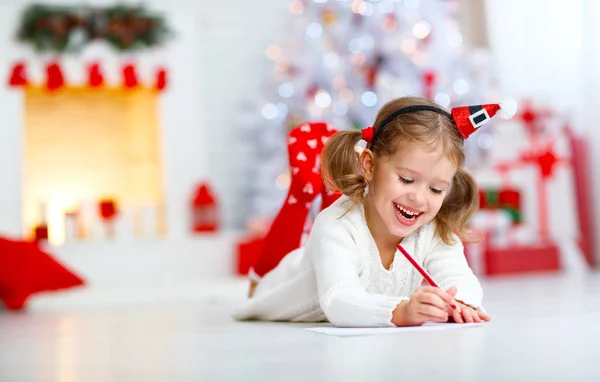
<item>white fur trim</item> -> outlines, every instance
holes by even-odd
[[[498,110],[498,115],[499,115],[501,119],[509,119],[513,117],[516,113],[517,109],[517,102],[512,98],[505,98],[499,102],[500,108],[499,112]]]
[[[250,268],[248,274],[248,276],[249,280],[253,281],[258,282],[263,278],[257,275],[253,268]]]

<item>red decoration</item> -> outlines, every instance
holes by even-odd
[[[88,86],[95,88],[102,86],[104,84],[104,80],[100,65],[97,61],[93,63],[88,65]]]
[[[424,92],[424,96],[427,98],[433,98],[434,94],[434,87],[436,80],[436,73],[433,71],[425,71],[423,74]]]
[[[26,66],[24,62],[18,62],[12,67],[11,74],[9,78],[9,85],[13,87],[19,87],[28,85],[28,82],[26,72]]]
[[[571,152],[572,165],[575,179],[576,201],[580,234],[579,246],[584,254],[589,265],[596,266],[597,262],[596,255],[595,234],[597,232],[595,217],[589,210],[594,203],[593,187],[592,187],[590,174],[592,174],[590,162],[589,141],[582,137],[577,137],[570,127],[566,126],[565,131],[569,141]]]
[[[237,246],[236,267],[236,271],[237,275],[242,276],[247,275],[256,262],[264,246],[265,240],[264,238],[256,238],[250,237],[240,242]]]
[[[485,240],[486,244],[484,254],[484,271],[487,276],[523,273],[558,271],[561,267],[559,249],[557,245],[552,243],[542,243],[541,245],[529,246],[510,246],[506,248],[494,248],[488,245],[489,240]]]
[[[392,32],[396,30],[398,25],[396,17],[392,14],[388,14],[384,19],[383,24],[383,28],[385,31]]]
[[[53,61],[48,64],[46,68],[47,80],[46,86],[48,90],[53,91],[57,90],[64,86],[65,80],[64,82],[64,77],[60,66],[57,61]]]
[[[383,55],[379,54],[376,57],[374,62],[367,68],[366,73],[366,77],[365,81],[368,87],[372,88],[375,86],[378,74],[379,74],[382,64],[383,66],[384,59]]]
[[[137,87],[139,84],[139,82],[135,67],[133,64],[125,64],[122,69],[123,81],[123,85],[127,88],[131,89]]]
[[[552,177],[556,165],[562,163],[570,163],[570,160],[566,158],[558,158],[554,151],[553,142],[551,142],[541,149],[534,147],[529,149],[522,154],[518,160],[511,162],[503,162],[496,166],[496,169],[505,174],[512,168],[518,167],[523,165],[532,164],[538,167],[540,176],[537,179],[536,183],[537,197],[539,218],[538,218],[540,229],[540,235],[543,240],[549,240],[548,202],[546,182]]]
[[[166,69],[162,68],[161,67],[158,71],[157,76],[156,89],[160,91],[162,91],[166,88],[167,82],[167,74]]]
[[[36,243],[0,238],[0,299],[9,310],[20,310],[24,309],[27,299],[33,294],[41,292],[71,288],[84,285],[84,281],[57,261],[49,254],[41,250]]]
[[[306,95],[307,98],[313,98],[316,94],[319,89],[316,83],[313,83],[307,88]]]
[[[34,241],[39,241],[48,240],[49,236],[49,230],[47,224],[39,224],[41,225],[37,225],[34,229]]]
[[[217,216],[217,203],[215,198],[209,185],[205,183],[200,184],[195,193],[192,203],[192,232],[216,232],[219,226]]]
[[[99,201],[98,206],[98,211],[99,215],[103,221],[108,235],[113,237],[115,233],[114,226],[114,220],[118,213],[117,205],[115,201],[111,199],[104,199]]]
[[[105,221],[112,220],[117,214],[117,206],[115,201],[111,199],[105,199],[100,201],[98,205],[99,211],[99,216]]]
[[[520,111],[517,115],[517,118],[521,120],[526,131],[528,135],[529,140],[535,145],[538,137],[541,132],[544,119],[549,117],[553,114],[548,110],[535,109],[531,100],[526,100],[523,102],[523,106]]]

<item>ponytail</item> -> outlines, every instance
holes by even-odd
[[[446,197],[435,219],[437,233],[446,244],[451,245],[453,241],[452,236],[453,231],[460,238],[468,242],[476,242],[480,239],[476,233],[468,228],[469,221],[478,209],[479,204],[479,200],[477,184],[472,176],[462,168],[459,168],[454,176],[452,184],[449,193]]]
[[[347,196],[355,203],[362,202],[366,184],[364,177],[359,174],[359,156],[355,149],[356,144],[362,139],[362,135],[361,131],[339,131],[330,138],[323,151],[322,156],[321,171],[325,187],[333,191],[338,191]]]

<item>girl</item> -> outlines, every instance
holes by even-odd
[[[326,187],[340,191],[343,195],[317,216],[305,246],[289,251],[290,242],[299,246],[298,237],[304,223],[289,218],[307,215],[291,213],[293,207],[307,208],[311,199],[300,197],[314,194],[325,188],[309,166],[318,162],[318,154],[299,162],[295,144],[312,140],[326,141],[333,131],[324,124],[304,125],[290,134],[289,149],[293,178],[288,197],[266,238],[265,252],[261,255],[254,270],[256,274],[251,284],[250,298],[234,313],[237,320],[249,319],[308,322],[329,321],[337,327],[417,326],[427,322],[487,322],[491,318],[481,309],[482,287],[465,260],[461,239],[469,239],[468,222],[478,207],[476,182],[462,167],[465,157],[462,149],[464,140],[498,111],[506,118],[514,114],[514,105],[506,108],[496,104],[454,108],[451,114],[425,98],[407,97],[391,101],[379,111],[374,126],[358,131],[340,131],[331,137],[324,148],[321,168]],[[430,272],[441,288],[422,286],[422,277],[396,248],[399,243]],[[355,147],[362,138],[368,146],[358,156]],[[337,196],[329,194],[325,206]],[[310,184],[312,193],[301,193]]]

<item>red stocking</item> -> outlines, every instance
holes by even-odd
[[[320,171],[318,165],[318,158],[327,139],[337,131],[331,126],[320,122],[318,123],[306,123],[295,128],[289,133],[288,142],[288,150],[291,173],[291,182],[288,194],[282,207],[273,222],[265,239],[263,250],[260,254],[254,268],[254,275],[261,277],[275,267],[286,254],[299,247],[305,222],[312,202],[323,188]]]

